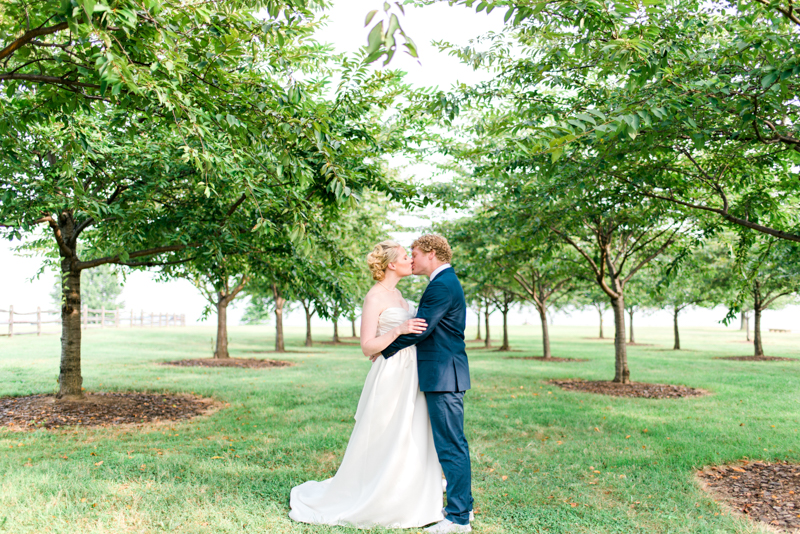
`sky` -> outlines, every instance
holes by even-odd
[[[474,70],[433,46],[431,41],[442,40],[464,47],[472,39],[490,31],[501,31],[503,12],[495,11],[488,15],[460,6],[453,7],[440,3],[420,8],[406,6],[406,15],[400,18],[402,27],[414,39],[419,51],[419,61],[401,52],[396,55],[389,67],[407,71],[406,82],[419,87],[436,86],[444,90],[459,82],[472,84],[486,79],[490,74]],[[185,279],[158,283],[152,273],[137,271],[128,275],[121,298],[129,311],[185,314],[188,325],[198,322],[206,302],[195,287]],[[36,277],[41,265],[41,259],[17,256],[12,250],[18,244],[0,240],[0,271],[3,275],[0,287],[0,309],[6,309],[9,304],[19,311],[35,311],[37,307],[53,309],[50,295],[55,283],[54,272],[45,272]],[[364,18],[369,10],[381,7],[382,1],[338,0],[329,12],[328,25],[318,35],[319,40],[333,44],[337,51],[354,52],[366,43],[368,28],[364,28]],[[780,311],[767,311],[763,317],[764,328],[797,328],[800,315],[800,307],[791,307]],[[688,310],[682,319],[684,324],[695,326],[720,326],[719,321],[725,314],[723,309],[712,310]],[[555,324],[568,325],[595,325],[597,321],[596,311],[556,315]],[[639,326],[671,326],[671,315],[665,311],[636,318]],[[538,324],[538,316],[532,309],[514,310],[510,316],[510,324]],[[235,301],[228,313],[229,324],[238,324],[244,311],[244,300]],[[425,179],[432,170],[418,165],[402,170],[404,176]],[[295,310],[286,317],[287,327],[304,325],[302,310]],[[425,221],[412,215],[400,218],[404,225],[418,225]],[[608,312],[605,317],[609,336],[613,317]],[[404,245],[410,240],[410,235],[405,234],[396,236]],[[429,212],[421,215],[446,217],[450,214]],[[491,322],[501,323],[501,316],[496,313]],[[473,325],[477,319],[471,314],[467,321]]]

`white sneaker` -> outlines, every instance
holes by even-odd
[[[459,533],[468,533],[473,531],[469,524],[463,525],[456,524],[446,519],[432,526],[425,529],[428,532],[436,534]]]
[[[474,512],[475,511],[471,510],[469,512],[469,520],[470,522],[474,521]],[[442,508],[442,513],[445,518],[449,515],[447,513],[445,509],[445,508]]]

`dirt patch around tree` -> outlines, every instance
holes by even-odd
[[[736,361],[798,361],[797,359],[793,358],[778,357],[762,356],[734,356],[730,357],[716,357],[713,359],[718,359]]]
[[[581,362],[590,361],[587,359],[563,358],[558,357],[554,357],[546,358],[539,356],[531,356],[529,357],[507,357],[504,359],[515,360],[525,360],[545,362],[551,362],[555,363],[564,362]]]
[[[620,384],[609,381],[587,381],[580,379],[569,379],[565,380],[551,380],[550,383],[567,390],[587,392],[610,396],[640,398],[665,399],[692,397],[708,395],[707,391],[700,389],[679,385],[643,383],[635,382],[624,384]]]
[[[797,532],[800,527],[800,465],[783,462],[774,463],[742,461],[738,464],[707,467],[696,473],[703,489],[735,511],[746,516],[755,521],[764,523],[782,532]]]
[[[56,401],[55,396],[42,394],[20,397],[8,397],[0,398],[0,426],[15,430],[26,430],[39,428],[56,429],[62,426],[71,425],[94,427],[117,426],[123,424],[140,424],[183,420],[216,412],[222,404],[211,399],[185,394],[163,394],[128,392],[110,392],[108,393],[85,393],[84,399],[75,401]]]
[[[210,368],[227,367],[256,369],[294,366],[295,364],[287,361],[277,360],[246,358],[226,358],[222,359],[206,358],[201,359],[191,359],[166,362],[162,362],[161,365],[165,365],[187,367],[205,367]]]

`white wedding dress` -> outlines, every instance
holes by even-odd
[[[419,527],[442,520],[442,474],[433,440],[425,395],[419,391],[415,346],[400,351],[388,359],[380,357],[373,363],[365,382],[355,415],[356,422],[340,466],[334,477],[320,482],[309,481],[291,489],[289,518],[304,523],[353,526],[363,528],[378,526],[393,528]],[[378,336],[414,316],[415,310],[392,307],[385,310],[379,317]]]

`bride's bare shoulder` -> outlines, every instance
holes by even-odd
[[[367,293],[365,297],[364,303],[364,307],[377,308],[382,308],[385,300],[385,296],[382,291],[377,290],[378,286],[376,285],[371,288]]]

